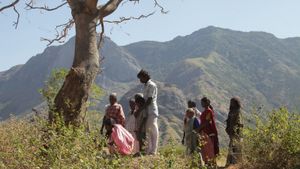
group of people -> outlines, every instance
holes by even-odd
[[[137,76],[139,78],[140,82],[144,84],[144,88],[143,93],[139,93],[135,94],[134,98],[129,100],[130,111],[126,119],[121,105],[117,103],[117,97],[115,93],[112,93],[109,97],[110,105],[107,106],[101,129],[101,133],[103,133],[104,126],[106,129],[106,135],[109,139],[109,148],[110,152],[117,152],[124,155],[133,154],[138,157],[142,153],[149,155],[155,155],[157,152],[159,131],[157,121],[159,115],[158,111],[157,100],[157,85],[152,81],[148,72],[142,69]],[[147,147],[145,147],[145,142],[147,143]]]
[[[219,153],[219,148],[218,133],[215,120],[215,113],[213,108],[210,103],[210,100],[206,97],[201,98],[201,105],[204,111],[200,112],[196,106],[196,102],[189,100],[188,103],[188,108],[185,113],[184,120],[184,130],[182,142],[186,147],[186,153],[189,154],[198,153],[200,158],[201,165],[209,165],[216,166],[216,158]],[[241,120],[241,104],[238,98],[235,97],[230,100],[230,103],[228,117],[226,121],[226,132],[229,136],[230,140],[227,159],[227,165],[235,164],[241,161],[241,129],[243,126]]]
[[[133,98],[129,100],[130,111],[126,119],[121,105],[117,103],[117,97],[115,93],[112,93],[109,97],[110,105],[107,106],[101,130],[102,134],[105,126],[106,129],[106,135],[109,140],[108,146],[111,153],[117,152],[124,155],[133,154],[138,157],[143,153],[149,155],[155,155],[157,152],[159,131],[157,121],[159,115],[157,103],[157,85],[152,81],[148,72],[142,69],[137,76],[144,85],[143,93],[136,93]],[[218,131],[216,126],[215,113],[210,101],[206,96],[201,99],[202,113],[197,109],[195,101],[188,100],[188,107],[184,114],[183,123],[183,137],[182,142],[186,147],[186,153],[191,155],[195,153],[199,155],[202,165],[216,165],[216,158],[219,153]],[[226,131],[229,136],[230,140],[227,161],[227,165],[237,163],[241,158],[241,148],[240,144],[241,140],[241,127],[243,127],[241,121],[241,104],[238,98],[231,98],[230,103],[228,117],[226,121]]]
[[[200,112],[196,107],[196,103],[193,101],[188,101],[188,108],[185,113],[184,120],[184,133],[182,142],[186,147],[186,153],[188,154],[199,153],[200,157],[201,164],[203,165],[203,161],[208,165],[212,165],[216,164],[216,157],[219,153],[219,147],[218,134],[215,120],[215,116],[213,108],[210,103],[210,100],[206,97],[201,98],[201,105],[203,109],[203,112]]]

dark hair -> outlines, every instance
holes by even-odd
[[[140,94],[136,94],[135,97],[135,102],[139,104],[144,105],[145,104],[145,100]]]
[[[114,124],[115,124],[115,120],[111,118],[105,118],[103,122],[105,126],[106,125],[111,126]]]
[[[117,96],[117,94],[115,93],[111,93],[109,96],[109,101],[111,101],[111,99],[116,102],[118,101]]]
[[[196,102],[192,101],[193,100],[188,100],[187,104],[189,105],[187,106],[196,107]]]
[[[141,69],[139,73],[137,75],[138,78],[144,77],[148,79],[152,78],[150,76],[150,75],[146,70],[142,69]]]
[[[203,97],[201,100],[201,102],[205,103],[209,108],[213,110],[213,108],[210,103],[211,103],[209,99],[207,97]]]
[[[207,97],[203,97],[201,100],[201,102],[206,103],[208,105],[210,105],[210,101]]]
[[[240,109],[241,107],[241,103],[239,98],[235,97],[234,97],[232,98],[231,98],[230,102],[234,102],[235,103],[235,107],[232,107],[232,105],[230,105],[230,109]]]

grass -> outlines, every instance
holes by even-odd
[[[99,120],[102,116],[96,112],[92,112],[88,118],[90,125],[90,130],[88,133],[83,127],[77,128],[67,127],[59,123],[53,126],[49,126],[47,122],[42,119],[20,119],[12,118],[6,121],[0,123],[0,167],[5,169],[58,168],[87,168],[114,169],[118,168],[149,169],[176,169],[180,168],[185,169],[197,168],[197,158],[185,155],[185,147],[181,145],[176,138],[168,137],[168,141],[164,145],[159,147],[159,155],[155,156],[144,156],[136,158],[130,156],[112,155],[108,153],[106,146],[106,140],[99,133]],[[243,147],[243,155],[244,159],[243,163],[236,166],[232,166],[229,168],[255,168],[260,169],[264,168],[285,169],[295,169],[300,166],[300,116],[289,112],[285,109],[280,109],[269,113],[268,119],[262,120],[257,117],[255,126],[245,127]],[[217,161],[219,166],[224,166],[226,161],[226,148],[221,150],[221,154]],[[165,122],[167,128],[171,127],[177,120],[175,119],[163,119],[172,121],[170,126]]]

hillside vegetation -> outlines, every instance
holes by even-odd
[[[103,114],[95,111],[89,111],[86,115],[84,124],[79,127],[68,126],[64,125],[63,120],[59,120],[54,124],[49,125],[47,119],[41,114],[20,119],[12,118],[0,123],[0,168],[19,168],[23,169],[31,168],[95,168],[111,169],[124,168],[166,169],[172,168],[176,169],[181,168],[199,168],[199,161],[198,156],[186,156],[183,145],[181,145],[178,137],[181,133],[180,121],[174,116],[165,116],[160,119],[160,130],[164,129],[160,136],[161,146],[158,156],[144,156],[136,158],[129,156],[114,155],[109,153],[106,147],[107,141],[103,135],[100,135],[100,124]],[[243,153],[244,159],[243,163],[237,165],[236,168],[256,168],[260,169],[271,168],[295,168],[300,166],[300,115],[289,113],[286,108],[270,113],[266,120],[261,120],[258,116],[254,116],[256,122],[254,126],[246,127],[244,131]],[[47,102],[50,109],[53,103],[53,99],[62,83],[62,80],[66,74],[66,70],[54,70],[51,77],[47,82],[46,87],[40,91]],[[99,98],[102,92],[96,85],[93,85],[89,105],[92,106],[94,102],[93,98]],[[219,158],[224,162],[225,154],[222,152]]]
[[[105,138],[99,134],[99,128],[96,124],[101,120],[98,112],[91,112],[88,119],[91,125],[88,132],[85,127],[75,129],[71,127],[67,128],[62,123],[58,123],[54,126],[49,126],[45,120],[37,117],[30,119],[20,119],[12,118],[4,122],[0,122],[0,168],[8,169],[51,168],[92,168],[115,169],[119,168],[154,169],[165,169],[170,168],[177,169],[181,168],[184,169],[197,168],[197,158],[185,156],[183,147],[170,136],[169,140],[166,145],[159,149],[160,154],[156,156],[146,156],[135,158],[131,156],[110,155],[107,150]],[[243,154],[244,162],[235,166],[235,168],[264,169],[297,169],[300,165],[300,116],[290,113],[285,109],[281,109],[274,112],[264,121],[257,119],[255,127],[246,127],[244,134]]]

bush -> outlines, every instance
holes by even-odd
[[[126,168],[150,168],[154,169],[185,168],[190,168],[195,164],[192,158],[186,158],[183,149],[177,145],[175,145],[172,141],[161,149],[160,154],[156,156],[144,156],[136,158],[131,156],[111,155],[108,152],[106,147],[106,140],[100,135],[98,130],[94,129],[88,132],[82,127],[78,128],[66,127],[61,123],[50,127],[47,122],[41,119],[37,119],[33,122],[23,119],[17,119],[13,118],[0,124],[0,131],[1,135],[0,140],[0,168],[11,169],[52,168],[56,169],[57,168],[67,169],[72,168],[103,168],[107,169]]]
[[[10,118],[12,119],[0,123],[0,168],[32,168],[37,166],[42,161],[36,158],[39,148],[42,144],[39,138],[40,137],[38,129],[34,125],[23,120],[18,120],[14,118]]]
[[[291,113],[285,108],[281,108],[268,114],[266,120],[262,120],[257,116],[255,116],[256,120],[255,128],[248,128],[244,129],[243,151],[244,164],[243,164],[245,168],[268,169],[283,169],[300,168],[300,115]]]
[[[107,160],[105,157],[105,152],[103,148],[105,140],[99,136],[98,131],[87,132],[82,128],[68,128],[63,125],[57,126],[48,126],[47,122],[41,119],[35,122],[20,119],[18,120],[14,118],[0,124],[0,130],[1,135],[0,142],[0,168],[100,168],[99,164],[105,164]]]

